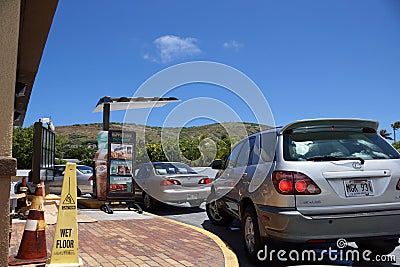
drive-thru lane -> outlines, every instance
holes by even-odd
[[[205,211],[205,202],[199,207],[190,207],[184,204],[176,206],[162,204],[154,214],[172,219],[199,227],[209,231],[220,237],[234,251],[237,256],[240,266],[257,266],[250,263],[246,257],[241,236],[241,231],[239,228],[238,223],[231,225],[230,227],[216,226],[211,223],[208,218]],[[346,259],[341,260],[339,255],[337,256],[338,260],[331,261],[328,257],[323,257],[323,260],[319,262],[305,262],[297,261],[299,262],[280,261],[275,257],[274,262],[269,264],[265,263],[260,266],[299,266],[321,264],[323,265],[336,266],[400,266],[400,246],[391,254],[396,256],[396,263],[386,263],[372,262],[368,263],[364,262],[360,263],[344,260]],[[348,247],[343,249],[344,254],[348,251],[356,250],[354,244],[350,243]],[[320,247],[314,250],[318,256],[322,251],[324,249],[330,249],[327,247]],[[332,246],[332,250],[337,248]],[[290,252],[289,248],[287,252]]]

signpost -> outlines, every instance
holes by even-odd
[[[180,101],[175,97],[161,98],[158,97],[148,98],[141,97],[137,98],[131,98],[123,97],[119,98],[103,97],[99,101],[93,112],[103,112],[103,129],[98,136],[98,150],[95,157],[94,190],[96,196],[98,200],[102,200],[107,202],[99,208],[109,214],[113,213],[110,207],[113,203],[126,203],[129,209],[135,207],[141,213],[141,208],[135,202],[135,189],[134,176],[133,172],[135,164],[136,146],[136,133],[133,131],[109,130],[110,120],[110,111],[143,108],[148,108],[161,107],[169,103]]]

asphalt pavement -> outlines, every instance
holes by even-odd
[[[252,264],[247,258],[243,247],[243,243],[241,235],[240,223],[237,220],[233,225],[227,226],[217,226],[212,224],[207,217],[205,210],[205,202],[199,207],[190,207],[186,204],[172,205],[163,204],[158,210],[153,212],[155,214],[185,223],[200,227],[216,235],[224,241],[233,251],[236,255],[240,266],[250,267],[257,266],[370,266],[377,267],[400,266],[400,245],[394,252],[390,253],[396,257],[396,263],[376,262],[354,262],[343,259],[331,260],[328,256],[324,256],[320,261],[305,262],[303,261],[280,261],[276,259],[272,262],[267,262],[257,265]],[[357,251],[355,243],[349,243],[349,246],[342,253]],[[318,254],[324,249],[328,249],[329,245],[324,246],[317,246],[311,249]],[[307,247],[298,246],[297,249],[302,250],[310,249]],[[331,248],[335,248],[335,244],[331,244]]]

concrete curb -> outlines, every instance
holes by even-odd
[[[199,227],[188,224],[181,222],[168,218],[157,215],[147,212],[142,212],[145,214],[149,215],[166,220],[173,223],[187,227],[199,232],[207,236],[213,240],[220,248],[221,249],[224,256],[225,262],[225,267],[239,267],[239,265],[238,260],[236,255],[228,245],[217,236],[214,234],[210,232]]]

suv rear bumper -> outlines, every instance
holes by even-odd
[[[396,238],[400,237],[400,210],[356,213],[352,214],[336,215],[316,215],[308,216],[302,214],[294,208],[280,208],[258,205],[257,209],[260,225],[260,232],[262,236],[288,242],[307,242],[311,240],[336,240],[343,237],[347,240],[355,240],[368,237],[372,238],[376,238],[380,237],[385,238],[389,237]]]

